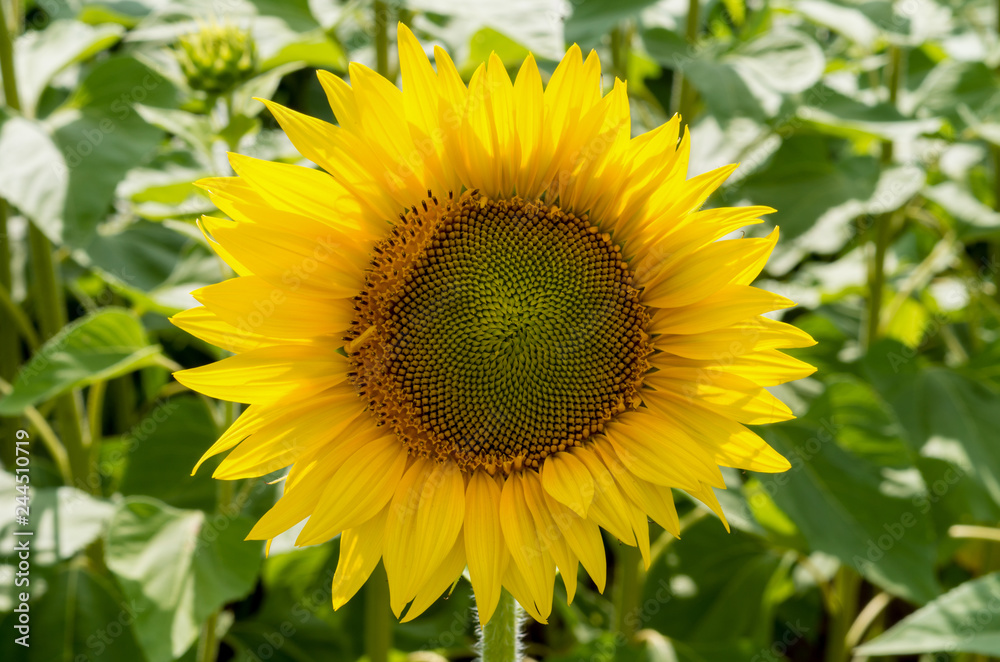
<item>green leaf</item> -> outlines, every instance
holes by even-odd
[[[65,105],[40,122],[0,114],[0,152],[6,156],[0,163],[0,192],[37,225],[54,243],[72,245],[74,258],[84,266],[89,262],[86,248],[95,237],[98,224],[105,220],[112,205],[116,188],[128,170],[152,155],[163,133],[140,118],[134,108],[135,103],[162,105],[173,100],[174,90],[169,83],[133,58],[117,57],[103,62],[92,70]]]
[[[924,79],[908,103],[915,108],[921,108],[932,114],[948,118],[953,125],[961,129],[989,117],[995,117],[995,107],[1000,101],[1000,82],[997,75],[982,61],[962,62],[949,59],[937,65]]]
[[[653,563],[647,573],[643,591],[642,610],[637,615],[636,628],[652,628],[674,640],[711,646],[741,642],[761,644],[771,639],[773,627],[773,610],[788,587],[788,567],[779,551],[769,548],[763,539],[735,529],[730,533],[714,518],[703,518],[685,530],[682,544],[672,543]]]
[[[623,20],[635,16],[644,9],[654,4],[656,0],[579,0],[572,3],[574,9],[565,22],[565,38],[568,43],[577,43],[584,48],[596,46],[612,27]]]
[[[881,635],[855,649],[855,654],[867,656],[892,655],[914,655],[924,653],[944,652],[957,653],[964,652],[992,656],[1000,656],[1000,573],[993,573],[963,583],[905,618]]]
[[[1000,456],[996,451],[996,432],[1000,427],[1000,394],[966,377],[945,368],[930,367],[922,369],[913,349],[890,341],[883,341],[871,349],[865,360],[866,370],[882,395],[895,411],[906,432],[909,443],[921,455],[951,462],[962,476],[969,474],[996,502],[1000,505]]]
[[[942,208],[955,220],[959,237],[967,241],[971,241],[996,236],[1000,229],[1000,212],[995,211],[975,197],[970,191],[953,181],[947,181],[924,189],[923,194],[926,198]]]
[[[844,154],[830,157],[837,144],[818,136],[795,136],[785,140],[766,167],[750,175],[726,195],[741,196],[777,209],[778,213],[770,218],[781,227],[785,240],[795,238],[797,248],[804,252],[833,253],[856,235],[855,218],[864,215],[875,215],[896,210],[916,194],[923,185],[926,175],[920,167],[910,164],[881,171],[875,157]]]
[[[238,662],[253,662],[261,646],[269,645],[276,651],[272,662],[297,662],[315,659],[355,659],[363,653],[359,639],[355,633],[364,627],[360,606],[354,600],[335,612],[330,608],[331,594],[331,579],[336,568],[339,551],[339,538],[327,544],[275,554],[265,559],[261,569],[262,601],[252,615],[237,621],[227,633],[226,641],[236,649]]]
[[[878,402],[873,392],[855,381],[834,381],[803,417],[762,431],[780,453],[789,458],[793,468],[783,474],[759,475],[759,479],[780,508],[795,522],[812,550],[832,555],[890,593],[917,603],[928,602],[939,593],[934,573],[934,536],[920,506],[928,494],[918,470],[905,464],[898,428],[887,414],[872,410],[871,403]],[[886,458],[885,444],[894,444],[895,450]],[[848,452],[840,443],[845,443],[863,455]]]
[[[934,133],[940,129],[942,120],[933,118],[921,119],[907,118],[890,103],[865,104],[822,85],[816,85],[807,96],[809,103],[798,108],[797,115],[809,125],[831,135],[854,139],[877,139],[911,142],[920,135]]]
[[[57,73],[74,63],[84,61],[118,42],[125,30],[120,25],[108,25],[92,26],[73,20],[56,20],[41,30],[28,31],[17,40],[15,48],[15,62],[17,66],[18,88],[23,112],[29,116],[33,115],[38,101],[46,87]]]
[[[74,487],[41,488],[32,486],[30,490],[30,521],[34,534],[31,538],[31,563],[46,567],[71,558],[100,535],[114,510],[114,505],[104,500],[98,499]],[[13,507],[0,511],[0,554],[6,559],[14,560],[16,539],[11,532],[24,528],[17,525]],[[0,498],[13,505],[18,494],[14,476],[5,472],[0,472]]]
[[[209,510],[215,507],[217,486],[211,475],[211,467],[205,467],[195,476],[190,475],[197,461],[218,437],[218,430],[208,405],[203,399],[190,395],[183,395],[160,403],[125,436],[128,464],[119,490],[126,496],[143,494],[157,498],[175,507]]]
[[[110,582],[83,566],[75,565],[62,570],[52,578],[44,595],[34,604],[30,603],[30,647],[24,648],[14,643],[17,614],[9,614],[0,625],[5,633],[0,644],[0,659],[28,662],[110,662],[118,660],[133,662],[145,662],[146,658],[138,646],[131,624],[138,618],[142,617],[143,607],[133,601],[122,598]],[[33,596],[38,590],[33,583],[28,589]]]
[[[149,344],[140,321],[131,313],[123,309],[106,308],[77,320],[63,328],[57,335],[45,343],[19,374],[13,385],[13,391],[0,401],[0,415],[11,416],[20,414],[25,408],[52,398],[71,389],[120,376],[155,363],[160,347]]]
[[[219,513],[211,517],[202,512],[174,509],[154,499],[130,497],[119,508],[110,522],[106,545],[106,563],[118,580],[126,597],[134,602],[139,612],[134,625],[138,641],[150,662],[170,662],[184,654],[196,640],[201,626],[213,612],[226,603],[247,595],[254,585],[262,554],[262,543],[242,540],[252,526],[248,520]]]
[[[193,289],[216,282],[225,277],[219,260],[205,245],[174,228],[187,228],[197,232],[192,226],[179,223],[174,224],[140,221],[129,226],[119,233],[97,237],[88,250],[92,264],[111,285],[144,306],[166,314],[191,307],[195,302],[189,295]]]
[[[643,38],[650,55],[663,65],[685,75],[703,98],[712,116],[718,119],[745,117],[759,120],[777,115],[784,96],[805,91],[817,83],[824,70],[825,59],[822,51],[813,39],[797,31],[785,29],[769,32],[749,42],[730,45],[711,43],[695,48],[690,46],[676,33],[659,26],[645,31]]]
[[[789,5],[792,9],[814,22],[842,34],[866,49],[872,50],[879,35],[879,27],[867,16],[857,8],[838,3],[825,0],[799,0]]]
[[[28,217],[40,224],[56,225],[65,205],[68,173],[63,155],[43,125],[38,122],[15,116],[11,117],[0,110],[0,153],[5,156],[0,161],[0,194]]]

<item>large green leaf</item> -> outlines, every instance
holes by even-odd
[[[806,124],[829,134],[851,138],[892,140],[896,141],[911,142],[920,134],[937,132],[941,125],[941,120],[932,118],[916,119],[905,116],[894,106],[888,103],[865,104],[821,84],[814,87],[806,97],[808,103],[798,109],[797,114]]]
[[[18,375],[14,383],[12,392],[0,400],[0,415],[12,416],[20,414],[25,408],[49,399],[68,390],[98,381],[110,379],[153,364],[160,350],[158,346],[150,344],[141,324],[136,316],[124,309],[106,308],[79,319],[63,328],[59,333],[44,344]]]
[[[635,615],[637,628],[651,627],[673,639],[691,644],[699,649],[710,649],[724,645],[729,649],[738,644],[752,649],[770,641],[773,631],[773,610],[788,587],[788,567],[781,552],[768,547],[761,538],[736,530],[729,534],[713,516],[702,520],[685,530],[682,541],[674,541],[661,556],[656,559],[647,574],[642,601],[643,609]]]
[[[970,476],[1000,505],[1000,456],[996,449],[996,434],[1000,427],[1000,393],[946,368],[925,367],[912,349],[891,341],[884,341],[871,349],[864,364],[873,382],[895,411],[907,434],[907,438],[915,450],[924,456],[945,460],[953,464],[959,474]]]
[[[818,136],[796,136],[786,140],[765,167],[739,183],[729,195],[743,197],[776,208],[779,212],[770,218],[781,227],[785,239],[796,239],[795,246],[804,253],[817,252],[826,254],[838,251],[856,234],[856,220],[859,215],[869,220],[872,216],[893,211],[915,195],[923,185],[925,174],[919,166],[911,164],[880,170],[878,162],[873,156],[853,156],[834,141]]]
[[[578,0],[572,3],[572,12],[565,22],[566,39],[568,43],[578,43],[583,47],[596,46],[612,27],[623,20],[634,16],[647,7],[655,4],[655,0]]]
[[[913,613],[876,638],[855,649],[856,654],[868,656],[895,655],[914,655],[924,653],[945,652],[956,653],[965,652],[1000,657],[1000,573],[993,573],[964,583]]]
[[[784,96],[805,91],[816,84],[823,72],[825,60],[822,51],[813,39],[802,33],[787,29],[769,32],[749,42],[727,45],[711,44],[695,48],[690,46],[676,33],[661,27],[655,27],[645,31],[643,38],[649,53],[661,64],[685,75],[703,98],[712,116],[721,119],[740,117],[762,119],[777,115]]]
[[[871,411],[871,403],[878,401],[870,389],[855,380],[833,381],[802,418],[765,429],[766,436],[794,465],[787,473],[759,476],[761,482],[777,504],[796,524],[812,550],[832,555],[890,593],[917,603],[928,602],[939,593],[934,573],[935,548],[932,528],[919,506],[928,494],[918,470],[907,466],[898,427],[887,414]],[[890,444],[895,450],[885,453]]]
[[[117,42],[125,30],[120,25],[108,25],[92,26],[73,20],[56,20],[41,30],[28,31],[17,40],[15,56],[19,93],[23,111],[30,116],[34,111],[41,94],[54,76],[72,63],[86,60]]]
[[[929,73],[915,92],[908,104],[936,115],[948,118],[955,126],[963,128],[979,119],[994,117],[996,105],[1000,100],[1000,85],[997,74],[981,61],[961,62],[949,59],[940,63]]]
[[[29,488],[31,529],[34,533],[30,540],[32,563],[42,566],[52,565],[71,558],[100,535],[115,509],[110,502],[94,497],[74,487],[43,488],[32,486]],[[24,538],[14,538],[12,531],[25,529],[15,522],[14,506],[0,511],[0,554],[4,559],[13,561],[15,557],[15,544]],[[0,496],[5,503],[14,504],[19,493],[13,475],[0,471]]]
[[[311,659],[356,659],[362,652],[359,638],[354,634],[364,627],[361,605],[355,600],[335,612],[330,608],[331,580],[337,564],[339,544],[339,538],[329,544],[273,554],[265,560],[261,570],[263,601],[252,615],[235,623],[227,634],[226,640],[237,652],[238,662],[252,662],[261,646],[270,645],[275,649],[274,662],[294,662]]]
[[[142,419],[126,437],[128,464],[119,490],[126,495],[146,495],[154,497],[176,507],[214,509],[217,483],[211,477],[211,468],[205,467],[195,476],[190,475],[197,461],[218,436],[218,430],[209,407],[203,399],[189,394],[161,402]]]
[[[185,653],[197,638],[200,627],[213,612],[226,603],[244,596],[253,588],[262,555],[262,543],[243,541],[252,525],[248,520],[219,513],[211,517],[203,512],[174,509],[154,499],[132,497],[125,500],[110,522],[106,545],[107,565],[117,578],[124,593],[140,609],[134,625],[137,638],[149,662],[170,662]]]
[[[61,223],[59,219],[65,206],[66,186],[69,178],[64,157],[44,126],[40,123],[17,116],[9,116],[0,109],[0,154],[5,155],[0,161],[0,194],[32,220],[49,225],[54,233],[61,234]]]
[[[63,569],[50,579],[46,592],[36,603],[30,602],[30,647],[25,648],[15,644],[17,613],[8,614],[0,623],[5,635],[0,642],[0,658],[11,661],[28,662],[145,662],[146,658],[137,644],[132,625],[135,620],[143,616],[144,607],[131,600],[123,599],[109,580],[79,564]],[[31,594],[36,594],[40,589],[34,585],[27,587]]]

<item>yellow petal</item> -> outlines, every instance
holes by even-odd
[[[655,393],[644,400],[648,407],[674,422],[706,450],[719,465],[763,472],[780,472],[791,468],[790,463],[755,433],[729,417],[712,411],[692,402],[673,397],[661,397]]]
[[[527,505],[537,529],[541,546],[553,559],[562,576],[567,593],[567,602],[571,603],[575,594],[577,582],[578,559],[567,544],[560,528],[555,522],[545,499],[545,493],[537,473],[533,471],[523,473],[523,485]]]
[[[408,469],[399,483],[390,505],[390,512],[387,524],[384,560],[390,583],[390,606],[397,617],[451,550],[462,526],[465,506],[465,487],[461,472],[453,462],[439,463],[421,457]]]
[[[293,293],[299,292],[327,298],[355,297],[364,286],[363,272],[342,256],[346,253],[356,253],[361,249],[342,234],[328,227],[325,236],[305,236],[295,233],[293,228],[278,230],[254,224],[244,224],[240,227],[220,228],[212,234],[218,242],[253,273],[274,286]]]
[[[588,517],[626,544],[633,546],[637,544],[631,521],[630,506],[618,486],[614,478],[602,461],[593,451],[582,447],[573,447],[568,451],[581,460],[591,474],[595,485],[595,496]]]
[[[519,571],[529,595],[539,614],[547,618],[551,608],[555,566],[550,554],[543,546],[525,495],[522,474],[514,473],[505,480],[501,497],[500,518],[503,534],[512,558]]]
[[[765,389],[745,378],[722,372],[712,372],[708,377],[705,370],[694,368],[670,368],[647,374],[646,384],[679,401],[699,405],[744,424],[763,424],[789,420],[795,417],[789,408]]]
[[[302,546],[320,543],[369,519],[388,503],[406,466],[407,460],[406,448],[394,433],[370,441],[345,460],[339,467],[317,500],[315,511],[297,538],[296,544]]]
[[[424,612],[446,591],[450,591],[460,578],[466,565],[466,558],[464,546],[464,537],[460,534],[456,539],[452,549],[438,568],[434,570],[430,578],[418,592],[400,622],[405,623],[411,621]]]
[[[286,406],[275,406],[262,413],[253,430],[243,430],[243,442],[214,470],[213,477],[219,479],[236,479],[263,476],[291,464],[304,454],[338,436],[353,420],[364,412],[367,402],[356,394],[353,389],[342,384],[326,392]]]
[[[719,517],[727,531],[730,532],[730,526],[723,510],[712,488],[712,487],[703,484],[696,489],[689,489],[685,491],[706,505]]]
[[[285,343],[285,341],[272,338],[248,331],[240,330],[224,321],[206,307],[200,306],[176,314],[168,319],[176,326],[196,337],[224,350],[236,353],[244,352],[261,347]]]
[[[346,130],[264,99],[260,99],[277,120],[297,150],[305,157],[320,166],[335,178],[350,196],[348,200],[355,205],[344,208],[359,211],[364,227],[375,230],[383,220],[397,215],[403,202],[395,196],[396,190],[373,175],[384,170],[385,164],[379,161],[362,138]]]
[[[280,345],[256,349],[204,366],[174,373],[175,379],[189,388],[214,398],[250,404],[275,402],[292,395],[306,397],[343,382],[347,378],[348,366],[346,358],[336,353],[334,345],[317,341],[294,345]]]
[[[500,522],[501,489],[496,480],[483,470],[478,470],[471,477],[466,490],[465,543],[470,578],[476,598],[477,607],[481,624],[487,623],[496,609],[502,588],[501,584],[509,557]]]
[[[679,536],[679,520],[674,501],[669,487],[659,485],[641,479],[628,470],[618,457],[608,439],[598,436],[593,439],[594,446],[625,495],[652,519],[674,535]]]
[[[302,214],[316,219],[331,218],[362,218],[362,209],[357,199],[353,196],[329,174],[311,168],[261,160],[230,152],[230,162],[235,172],[250,185],[269,206]]]
[[[584,519],[546,493],[545,497],[546,505],[552,514],[552,518],[560,529],[569,547],[582,564],[595,583],[599,591],[603,593],[606,583],[607,564],[605,555],[603,542],[598,525],[589,519]]]
[[[644,411],[625,413],[606,425],[605,434],[622,462],[631,473],[642,479],[665,486],[694,487],[700,481],[724,487],[724,481],[718,467],[703,449],[698,446],[680,427],[668,419]]]
[[[198,461],[192,471],[193,476],[206,460],[237,445],[242,441],[252,432],[257,429],[269,419],[270,410],[260,405],[250,405],[227,430],[203,455]]]
[[[350,327],[355,315],[352,301],[341,298],[322,297],[284,287],[278,287],[258,276],[243,276],[195,290],[191,295],[227,323],[241,331],[279,338],[304,339],[327,335],[342,336]]]
[[[552,155],[543,153],[544,140],[543,131],[543,88],[541,79],[534,57],[529,53],[522,65],[515,80],[513,88],[514,102],[514,124],[520,147],[520,162],[515,183],[517,192],[527,200],[538,196],[545,185],[538,180],[540,172],[544,172]]]
[[[369,422],[365,429],[355,433],[344,432],[337,438],[300,459],[292,468],[284,482],[284,493],[274,506],[260,518],[248,535],[247,539],[268,539],[276,536],[302,521],[316,510],[316,495],[321,493],[339,467],[349,458],[382,432]]]
[[[808,347],[816,344],[815,340],[806,333],[789,324],[764,317],[754,317],[731,326],[698,334],[664,335],[658,337],[653,341],[654,347],[678,356],[694,359],[712,360],[725,362],[752,352],[774,349]]]
[[[332,603],[335,610],[339,609],[353,597],[369,577],[377,565],[382,553],[389,508],[388,507],[364,524],[344,532],[341,537],[338,563],[332,585]]]
[[[540,473],[543,487],[554,498],[571,509],[581,517],[585,518],[594,496],[594,485],[592,477],[580,460],[568,453],[560,452],[549,455],[545,460]]]
[[[763,313],[793,306],[794,302],[780,295],[744,285],[732,284],[723,287],[714,294],[694,304],[682,307],[656,311],[652,318],[650,329],[652,333],[698,334],[732,325]]]
[[[713,243],[702,249],[665,265],[660,271],[647,274],[647,282],[642,298],[646,305],[663,308],[674,308],[691,304],[706,298],[730,283],[748,284],[759,274],[778,239],[778,227],[766,239],[737,239]]]
[[[539,623],[543,624],[547,623],[548,612],[544,612],[536,605],[527,582],[515,563],[510,563],[507,567],[504,578],[504,586],[524,610]]]

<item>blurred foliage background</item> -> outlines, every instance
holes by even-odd
[[[649,130],[679,110],[693,133],[690,175],[736,160],[743,164],[710,205],[768,204],[784,233],[761,284],[800,302],[782,317],[809,331],[820,343],[797,354],[820,367],[816,376],[778,389],[800,418],[760,431],[794,463],[791,471],[774,476],[731,471],[722,499],[733,533],[693,503],[682,501],[682,541],[656,533],[655,558],[647,572],[615,541],[607,540],[612,583],[603,597],[584,578],[571,607],[559,596],[549,626],[530,625],[526,652],[534,659],[713,662],[895,659],[978,662],[1000,655],[1000,212],[1000,21],[994,0],[602,0],[408,1],[404,4],[301,0],[0,0],[4,104],[0,109],[0,390],[0,503],[0,657],[5,660],[166,662],[355,660],[391,636],[392,659],[469,659],[474,656],[470,590],[464,580],[422,618],[398,625],[362,595],[335,613],[328,595],[339,543],[297,549],[282,535],[265,559],[261,545],[242,538],[279,493],[266,479],[215,483],[211,463],[191,478],[193,463],[238,413],[233,406],[187,392],[170,378],[170,370],[208,363],[224,353],[172,328],[166,317],[193,304],[189,291],[232,275],[208,249],[194,221],[214,209],[192,181],[229,173],[226,150],[295,163],[300,159],[254,95],[333,121],[313,69],[344,74],[351,59],[398,75],[393,43],[397,19],[411,25],[425,45],[444,45],[467,77],[494,50],[514,73],[526,52],[534,52],[547,76],[571,42],[600,52],[607,81],[627,77],[635,135]],[[15,456],[17,430],[30,433],[31,587],[15,589]],[[31,648],[15,645],[17,593],[31,594]]]

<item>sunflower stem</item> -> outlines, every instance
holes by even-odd
[[[480,653],[482,662],[520,662],[522,658],[521,632],[524,618],[522,610],[513,597],[508,591],[502,590],[496,610],[488,623],[479,629],[480,637]]]
[[[631,642],[636,630],[635,616],[640,599],[641,587],[640,566],[641,558],[638,548],[623,545],[618,548],[616,573],[617,573],[614,597],[614,606],[616,630],[622,634],[627,641]]]
[[[389,590],[386,573],[380,562],[365,585],[365,646],[368,662],[387,662],[391,646],[392,632],[388,614],[390,613]]]

